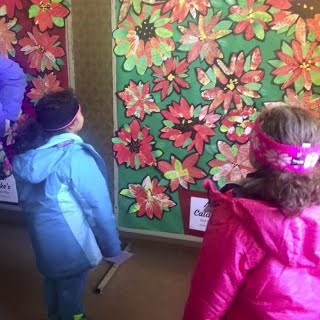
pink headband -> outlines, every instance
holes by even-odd
[[[262,131],[260,127],[260,121],[256,120],[251,136],[250,142],[251,144],[251,151],[257,161],[264,165],[284,171],[289,171],[297,173],[306,173],[311,172],[316,165],[318,161],[320,153],[320,143],[312,146],[308,143],[304,143],[302,146],[288,145],[282,144],[275,141],[264,133]]]
[[[44,129],[47,131],[58,131],[66,128],[72,124],[74,122],[78,115],[81,111],[81,107],[82,106],[78,105],[78,110],[76,114],[72,120],[67,124],[62,127],[57,128],[53,129]]]

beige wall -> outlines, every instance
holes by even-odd
[[[112,152],[112,148],[110,140],[113,133],[112,82],[112,42],[111,19],[111,0],[72,0],[72,21],[73,49],[75,73],[75,81],[76,93],[83,107],[86,121],[82,136],[85,140],[93,145],[106,159],[110,174],[110,179],[112,182],[113,161]]]

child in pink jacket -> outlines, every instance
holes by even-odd
[[[305,110],[287,106],[264,110],[256,121],[251,138],[250,160],[256,171],[238,184],[220,191],[215,189],[212,181],[206,180],[204,185],[208,190],[212,214],[205,235],[202,249],[194,275],[188,300],[185,309],[183,320],[214,320],[218,319],[235,320],[320,320],[320,176],[317,164],[320,153],[320,122],[314,118]]]

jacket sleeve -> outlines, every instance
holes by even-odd
[[[17,119],[20,111],[25,90],[26,84],[26,78],[24,73],[19,64],[15,62],[0,55],[0,133],[2,137],[5,129],[5,120],[7,119],[13,121]]]
[[[211,205],[213,205],[212,214],[208,224],[198,262],[192,280],[189,296],[186,305],[183,320],[217,320],[223,318],[232,304],[249,270],[255,267],[261,260],[264,254],[254,240],[233,213],[232,203],[228,203],[226,196],[216,191],[219,196],[210,199]]]
[[[94,233],[98,245],[104,257],[113,257],[119,255],[121,251],[119,236],[117,229],[111,201],[105,177],[101,172],[94,157],[84,150],[81,150],[74,155],[71,160],[71,182],[73,189],[83,208],[87,218],[87,220]]]

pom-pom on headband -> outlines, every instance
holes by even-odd
[[[259,118],[255,123],[250,139],[251,145],[251,150],[256,160],[265,166],[278,169],[282,171],[289,171],[301,174],[311,172],[318,162],[320,153],[320,143],[312,146],[308,143],[304,143],[302,146],[282,144],[274,140],[262,131]]]

